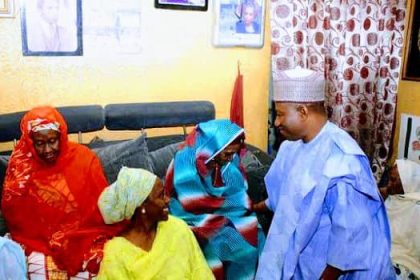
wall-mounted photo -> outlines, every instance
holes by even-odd
[[[420,116],[411,115],[405,114],[401,114],[400,125],[399,139],[398,156],[399,159],[409,159],[416,162],[420,163]]]
[[[207,11],[208,7],[208,0],[155,0],[155,7],[158,8],[168,9],[187,10]]]
[[[0,0],[0,17],[14,17],[14,0]]]
[[[412,6],[409,17],[407,35],[406,43],[407,43],[406,49],[404,57],[403,72],[402,78],[406,80],[415,80],[420,81],[420,66],[419,68],[420,60],[420,0],[412,0]]]
[[[262,47],[264,42],[264,24],[265,4],[265,0],[215,0],[215,8],[216,18],[214,30],[214,45],[222,47],[238,46],[249,47]]]
[[[136,55],[141,54],[143,46],[142,29],[141,21],[142,17],[142,5],[144,1],[134,0],[114,1],[116,0],[89,0],[83,2],[83,55],[86,57],[95,57],[100,58],[109,57],[113,57],[117,55]]]
[[[83,54],[82,49],[82,21],[81,0],[24,0],[21,10],[22,40],[23,55],[28,56],[79,56]]]

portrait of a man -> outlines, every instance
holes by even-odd
[[[24,55],[82,55],[81,36],[81,15],[80,0],[26,0],[23,7],[22,18],[22,31],[23,51]]]

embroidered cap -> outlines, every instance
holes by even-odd
[[[280,72],[273,83],[273,97],[274,101],[287,102],[319,102],[325,100],[325,81],[322,74],[308,69],[304,69],[298,66],[297,68]]]

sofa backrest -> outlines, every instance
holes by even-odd
[[[100,105],[69,106],[57,108],[66,120],[69,133],[81,133],[101,130],[105,127],[110,130],[139,130],[149,128],[178,127],[182,127],[194,125],[206,121],[211,120],[215,118],[215,109],[213,104],[208,101],[185,101],[181,102],[161,102],[139,103],[114,104],[106,105],[104,108]],[[27,111],[18,112],[0,115],[0,142],[8,142],[20,139],[20,122],[22,117]]]
[[[89,132],[101,130],[105,127],[104,109],[99,105],[87,105],[83,106],[75,106],[57,107],[57,110],[62,114],[68,125],[68,133]],[[22,111],[20,112],[0,115],[0,142],[7,142],[17,140],[21,137],[20,127],[20,122],[23,116],[28,111]]]
[[[214,105],[208,101],[185,101],[183,102],[166,102],[144,103],[112,104],[105,106],[105,124],[107,129],[112,130],[137,130],[149,128],[178,127],[189,126],[210,120],[215,119],[215,112]]]

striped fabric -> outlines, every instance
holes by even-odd
[[[199,124],[194,132],[187,138],[185,146],[176,153],[175,157],[168,170],[165,185],[167,191],[171,194],[170,209],[171,214],[181,218],[191,227],[199,242],[206,258],[217,279],[253,279],[255,273],[259,249],[263,244],[259,240],[263,241],[264,237],[255,214],[250,211],[250,200],[247,194],[247,182],[243,171],[240,167],[239,155],[235,155],[232,161],[222,166],[221,171],[224,185],[219,187],[213,186],[212,174],[213,170],[209,170],[205,164],[209,161],[240,135],[244,130],[229,120],[213,120],[208,122]]]

